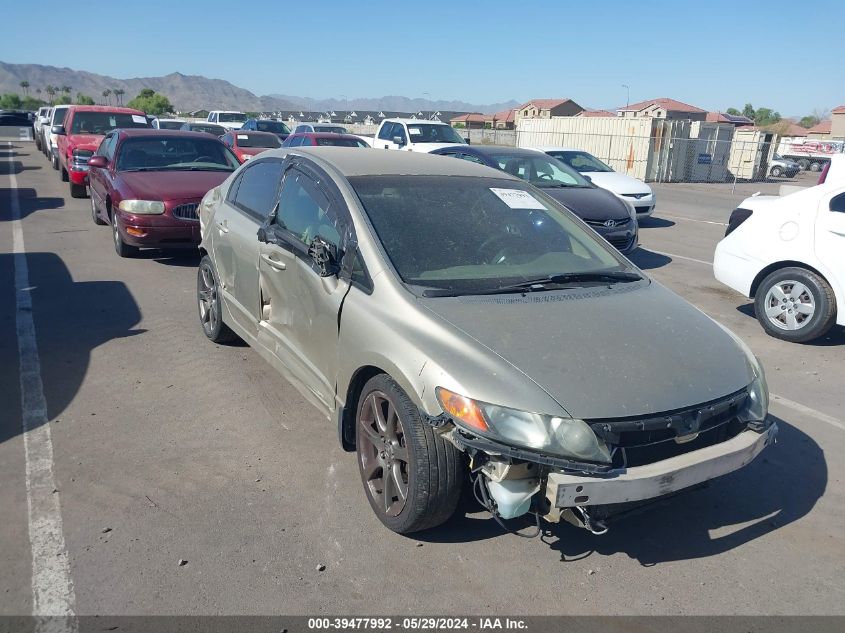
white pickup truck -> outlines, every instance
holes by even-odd
[[[459,135],[456,130],[447,124],[435,121],[393,118],[382,121],[373,139],[372,147],[379,149],[387,149],[426,152],[457,144],[467,144],[466,140]]]
[[[238,111],[211,111],[208,115],[207,122],[219,125],[231,130],[235,130],[240,129],[247,119],[247,117],[245,113]]]

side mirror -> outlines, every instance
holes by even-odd
[[[467,145],[471,145],[471,141],[468,137],[464,139]]]
[[[322,237],[318,235],[311,243],[308,250],[309,255],[316,270],[321,277],[330,277],[336,275],[339,271],[337,247],[327,241]]]
[[[88,168],[105,168],[108,166],[109,162],[107,158],[103,156],[94,156],[89,159],[88,164]]]
[[[393,138],[393,142],[397,145],[401,147],[405,145],[405,142],[402,136],[394,136]]]
[[[583,174],[581,174],[583,178],[589,182],[592,182],[592,178],[590,176]]]
[[[51,133],[58,136],[59,135],[66,135],[66,131],[63,125],[53,125],[51,128]]]

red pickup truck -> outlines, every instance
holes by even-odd
[[[88,175],[88,161],[97,149],[105,135],[113,129],[122,128],[151,128],[150,122],[142,111],[129,108],[102,106],[87,106],[75,105],[69,107],[62,126],[56,126],[52,132],[57,135],[59,170],[63,182],[69,182],[71,196],[75,198],[83,198],[87,196]]]

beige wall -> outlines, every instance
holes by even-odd
[[[845,138],[845,113],[837,113],[831,115],[831,137],[839,139],[840,138]]]

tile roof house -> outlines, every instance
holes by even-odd
[[[703,109],[669,98],[658,98],[627,105],[616,109],[624,117],[629,118],[640,117],[702,121],[706,119],[707,112]]]
[[[585,110],[580,105],[568,98],[562,99],[534,99],[517,107],[515,113],[515,124],[518,125],[521,119],[532,118],[550,118],[554,116],[574,116]]]
[[[831,110],[831,126],[830,137],[838,139],[845,139],[845,105],[841,105]]]
[[[721,112],[708,112],[705,119],[707,122],[722,123],[728,123],[738,127],[754,125],[754,121],[746,116],[740,115],[734,115]]]
[[[483,129],[487,123],[491,121],[490,115],[486,115],[479,113],[467,113],[452,118],[448,121],[452,127],[462,127],[468,129]]]
[[[806,135],[810,138],[828,138],[832,136],[832,119],[827,119],[829,120],[822,121],[816,125],[806,130]]]
[[[514,129],[515,125],[515,110],[511,109],[494,113],[496,114],[491,115],[491,121],[493,129]]]
[[[583,117],[615,117],[618,115],[616,113],[606,110],[584,110],[576,116]]]

